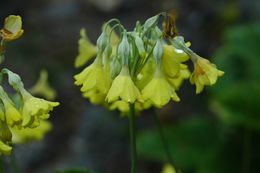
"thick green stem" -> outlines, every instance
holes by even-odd
[[[130,137],[131,153],[131,173],[136,173],[137,171],[136,172],[137,159],[136,142],[136,134],[135,117],[135,105],[133,104],[129,104],[130,111],[129,114],[129,127]]]
[[[174,167],[177,173],[179,173],[179,171],[176,167],[176,163],[175,165],[170,151],[169,146],[167,142],[166,137],[165,137],[163,128],[159,118],[155,110],[154,111],[153,116],[157,126],[160,138],[162,142],[164,150],[166,154],[168,162]]]

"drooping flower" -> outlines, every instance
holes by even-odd
[[[39,98],[37,98],[33,96],[25,90],[23,90],[22,89],[21,94],[23,98],[23,102],[22,113],[23,119],[22,126],[25,127],[35,127],[39,125],[39,121],[43,119],[47,119],[49,117],[49,113],[53,110],[53,108],[59,105],[59,102],[53,102],[49,101]]]
[[[196,94],[199,94],[203,90],[205,85],[209,85],[208,86],[215,84],[218,78],[224,75],[224,72],[220,70],[217,69],[216,65],[212,63],[208,60],[201,57],[197,55],[193,55],[196,57],[193,57],[194,70],[191,76],[190,75],[190,80],[191,84],[195,84],[196,86]]]
[[[33,87],[29,89],[30,93],[34,95],[36,94],[37,95],[41,95],[45,98],[49,100],[54,100],[54,98],[55,98],[57,94],[55,90],[49,85],[48,80],[48,72],[46,70],[42,70],[40,73],[40,76],[37,82]]]
[[[189,56],[181,50],[180,49],[176,49],[174,46],[170,45],[164,45],[163,50],[164,48],[162,59],[162,64],[165,75],[172,78],[176,77],[180,71],[181,70],[180,67],[181,62],[184,62],[188,60],[189,58]]]
[[[97,50],[96,46],[92,44],[87,36],[85,28],[80,30],[80,35],[81,37],[78,42],[78,51],[79,53],[77,57],[76,58],[75,63],[75,67],[79,67],[85,64],[86,63],[97,54]]]
[[[110,85],[110,78],[109,74],[106,74],[103,67],[102,66],[102,59],[99,57],[97,57],[93,63],[89,66],[85,68],[82,72],[74,76],[75,80],[75,85],[82,85],[81,90],[83,93],[88,92],[92,90],[95,90],[96,92],[105,94],[108,92]]]
[[[0,30],[0,34],[2,38],[6,41],[9,41],[14,40],[18,38],[23,34],[24,30],[22,28],[22,20],[20,16],[12,15],[11,15],[6,18],[5,19],[4,25],[3,29]]]
[[[109,91],[107,95],[106,100],[110,103],[118,100],[122,100],[128,103],[133,103],[137,100],[141,100],[141,97],[139,89],[136,87],[130,76],[128,67],[127,66],[123,66],[119,75],[115,78]]]
[[[157,67],[155,72],[154,77],[145,87],[142,91],[142,96],[144,100],[150,100],[155,106],[160,108],[161,107],[168,103],[170,100],[171,99],[175,101],[180,101],[180,100],[176,93],[174,89],[167,81],[164,75],[159,67]]]

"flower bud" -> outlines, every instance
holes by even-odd
[[[153,55],[156,60],[157,63],[162,61],[161,60],[161,59],[163,55],[163,46],[161,40],[157,40],[156,44],[153,50]]]
[[[102,33],[97,40],[97,47],[100,52],[103,52],[105,49],[108,42],[108,38],[106,33],[104,32],[102,32]]]
[[[19,75],[15,73],[14,73],[11,71],[5,68],[1,71],[4,73],[8,75],[8,81],[11,86],[17,91],[21,91],[19,90],[23,89],[24,85],[23,87],[23,83]]]
[[[123,59],[122,60],[122,64],[124,65],[128,65],[128,58],[130,54],[130,44],[129,44],[126,32],[124,32],[122,40],[119,45],[118,48],[118,54],[119,58]]]
[[[0,32],[1,37],[6,41],[10,41],[18,38],[23,34],[24,30],[22,28],[22,20],[20,16],[11,15],[6,18],[5,17],[4,27]]]
[[[135,39],[135,43],[138,50],[138,52],[141,58],[145,58],[146,54],[146,52],[144,46],[143,40],[142,40],[136,33],[134,37]]]
[[[146,33],[150,28],[155,26],[157,24],[159,17],[157,14],[156,16],[154,16],[146,20],[143,26],[143,32]]]

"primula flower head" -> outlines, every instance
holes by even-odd
[[[147,109],[152,106],[161,107],[168,103],[171,99],[175,101],[180,100],[175,91],[179,89],[185,79],[191,78],[191,82],[196,84],[197,88],[197,92],[202,90],[204,85],[211,85],[215,83],[217,78],[222,72],[217,70],[217,75],[211,75],[215,74],[213,66],[210,62],[200,68],[200,62],[196,60],[195,71],[191,77],[188,67],[185,62],[191,59],[194,63],[194,55],[196,55],[190,48],[190,42],[185,43],[183,36],[173,34],[169,36],[162,31],[158,26],[159,18],[167,14],[161,13],[146,20],[147,21],[143,24],[137,20],[135,27],[132,31],[127,31],[118,19],[112,19],[103,25],[101,34],[98,38],[96,44],[97,50],[97,58],[91,65],[87,67],[80,73],[75,76],[75,85],[82,85],[81,90],[83,96],[89,99],[92,104],[100,104],[107,107],[111,110],[117,109],[124,113],[129,111],[129,103],[135,104],[135,111]],[[202,78],[197,71],[205,71]],[[90,45],[83,51],[92,52],[87,50],[94,46]],[[209,75],[210,79],[204,79]],[[117,35],[115,31],[121,32]],[[173,28],[168,28],[170,32]],[[211,68],[204,67],[210,65]],[[172,27],[176,26],[168,25]]]
[[[88,91],[94,90],[100,93],[106,94],[108,92],[110,85],[110,78],[109,74],[106,74],[103,67],[102,66],[102,61],[100,57],[97,57],[95,61],[89,66],[85,68],[82,72],[74,76],[76,85],[82,85],[81,90],[84,94],[84,92],[90,92]]]
[[[87,36],[85,28],[80,30],[80,35],[81,37],[78,42],[79,48],[78,46],[78,51],[79,53],[77,57],[76,58],[75,63],[75,67],[79,67],[85,64],[86,63],[97,54],[97,50],[96,46],[92,44]]]
[[[218,78],[224,75],[224,72],[220,70],[217,69],[215,64],[212,63],[206,59],[203,58],[196,55],[193,60],[194,66],[194,71],[191,76],[190,79],[190,81],[191,83],[196,85],[196,94],[199,94],[203,89],[205,85],[209,85],[208,86],[215,84]]]
[[[0,34],[2,38],[6,41],[9,41],[14,40],[18,38],[23,34],[24,30],[22,28],[22,20],[20,16],[12,15],[11,15],[6,18],[5,19],[4,25],[3,29],[0,30]]]
[[[136,87],[130,76],[128,67],[127,66],[123,66],[121,71],[119,75],[115,78],[109,91],[107,95],[106,100],[110,103],[118,100],[122,100],[128,103],[133,103],[137,100],[141,100],[141,97],[139,89]]]
[[[180,100],[176,93],[174,89],[166,80],[164,75],[159,67],[157,67],[154,77],[146,86],[142,91],[142,96],[144,100],[150,100],[155,106],[160,108],[161,107],[168,103],[170,100],[171,99],[178,102]]]

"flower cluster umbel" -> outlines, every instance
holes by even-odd
[[[60,104],[57,102],[53,102],[47,101],[43,99],[32,96],[24,87],[24,85],[19,75],[14,73],[6,68],[0,69],[0,137],[0,154],[4,154],[9,155],[12,150],[11,143],[21,140],[21,137],[30,136],[34,135],[35,138],[39,138],[43,135],[37,131],[45,131],[50,128],[49,124],[42,121],[49,118],[49,114],[52,109]],[[11,15],[5,19],[4,27],[0,31],[1,42],[0,47],[0,56],[3,57],[5,50],[5,46],[7,42],[14,40],[18,38],[23,34],[21,17],[19,16]],[[4,88],[2,83],[4,82],[5,76],[7,76],[9,85],[13,88],[16,93],[8,94]],[[37,129],[34,134],[34,129]],[[16,95],[19,97],[12,97]],[[25,136],[22,135],[25,133]]]
[[[183,36],[165,37],[165,33],[158,26],[160,17],[165,17],[165,14],[159,14],[148,19],[142,24],[138,21],[133,31],[127,31],[117,19],[113,19],[104,24],[101,34],[97,40],[96,46],[92,44],[88,38],[84,29],[81,30],[81,38],[79,41],[79,54],[76,59],[75,66],[79,68],[95,56],[93,63],[88,66],[80,73],[75,76],[75,84],[81,86],[81,92],[83,92],[83,96],[89,99],[91,103],[104,105],[112,109],[118,109],[123,112],[129,112],[129,103],[135,103],[137,110],[147,109],[152,106],[161,108],[171,100],[178,102],[181,101],[176,92],[180,87],[185,79],[190,78],[190,82],[196,85],[196,93],[200,93],[203,89],[205,85],[212,85],[216,83],[218,77],[225,73],[216,68],[216,66],[206,59],[199,56],[189,48],[190,42],[185,43]],[[194,70],[191,74],[185,62],[191,59],[194,65]]]

